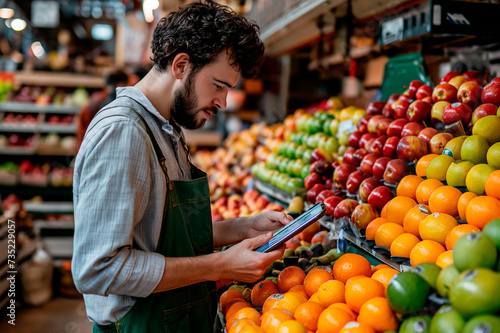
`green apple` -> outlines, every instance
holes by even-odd
[[[466,177],[465,181],[467,189],[471,192],[475,193],[476,195],[480,195],[484,194],[485,183],[486,179],[491,172],[496,170],[488,164],[482,163],[483,164],[478,164],[472,167],[469,171]]]
[[[469,161],[475,164],[487,163],[486,156],[488,150],[490,146],[486,138],[480,135],[471,135],[465,139],[462,145],[461,150],[461,159]],[[480,119],[487,118],[485,117]]]
[[[334,136],[337,135],[339,123],[340,122],[336,119],[332,119],[329,124],[329,130],[330,134]]]
[[[491,145],[500,141],[500,117],[495,115],[490,115],[479,119],[474,125],[472,129],[472,135],[480,135],[486,138],[490,146]]]
[[[448,185],[453,186],[466,186],[466,177],[469,171],[474,166],[473,162],[457,160],[451,164],[448,168],[446,175],[446,181]]]
[[[445,146],[443,153],[451,156],[456,160],[461,160],[461,148],[463,143],[467,137],[467,136],[463,135],[465,136],[456,137],[450,140]]]
[[[347,131],[343,131],[339,133],[338,134],[338,141],[340,145],[348,145],[348,140],[350,133]]]
[[[486,159],[487,157],[487,163],[491,166],[496,169],[500,169],[500,142],[498,142],[494,144],[488,149]]]

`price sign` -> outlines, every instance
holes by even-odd
[[[36,27],[47,28],[56,28],[59,24],[59,3],[56,1],[33,1],[31,9],[32,9],[31,22],[32,26]]]
[[[382,43],[385,45],[400,41],[403,39],[404,22],[402,17],[400,17],[384,23],[383,22],[382,29]]]

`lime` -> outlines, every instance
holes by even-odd
[[[453,186],[466,186],[466,177],[470,169],[474,167],[474,163],[467,161],[456,160],[455,162],[450,165],[446,173],[446,181],[448,185]]]
[[[387,292],[386,296],[390,306],[395,312],[403,314],[410,314],[419,310],[425,303],[430,290],[430,286],[422,277],[415,273],[411,272],[403,272],[396,275],[391,279],[387,288]]]
[[[460,275],[460,273],[453,263],[452,265],[447,266],[441,270],[437,277],[436,284],[437,290],[440,296],[447,298],[448,297],[449,289],[454,282],[456,278]]]
[[[471,270],[467,270],[461,273],[455,282],[450,288],[449,293],[449,299],[451,304],[463,317],[468,318],[476,315],[483,314],[493,313],[500,310],[500,297],[498,297],[498,285],[500,285],[500,276],[495,272],[489,269],[483,268],[478,268]]]
[[[430,333],[461,333],[464,326],[465,326],[465,322],[459,312],[454,309],[450,306],[443,306],[438,310],[434,316],[431,321],[430,328]]]
[[[488,314],[480,315],[472,317],[466,324],[462,332],[463,333],[500,333],[500,317],[494,315]]]
[[[466,135],[462,136],[456,137],[452,139],[446,144],[444,149],[449,151],[448,155],[452,156],[456,160],[461,160],[461,148],[463,143],[467,137]]]
[[[408,318],[402,323],[399,329],[399,333],[429,333],[430,329],[431,317],[427,315],[424,315],[420,316],[416,316]]]
[[[467,174],[465,180],[465,184],[468,190],[476,194],[476,195],[480,195],[484,194],[485,190],[485,183],[487,178],[491,172],[495,171],[494,167],[484,163],[480,163],[482,164],[477,164],[472,167]]]
[[[473,232],[464,235],[457,240],[453,249],[453,256],[454,264],[459,271],[461,272],[465,270],[479,267],[492,268],[495,266],[497,258],[497,248],[491,239],[485,234],[477,232]]]
[[[491,166],[496,169],[500,169],[500,142],[497,142],[490,147],[487,152],[487,163]]]
[[[462,160],[466,160],[471,162],[474,164],[487,163],[486,157],[487,151],[489,147],[488,141],[483,136],[477,135],[471,135],[465,139],[462,145],[461,150],[461,156]]]
[[[411,271],[421,276],[432,288],[436,290],[437,289],[437,285],[436,284],[437,278],[442,269],[440,267],[433,263],[420,263],[411,269]]]
[[[480,135],[484,137],[488,142],[491,145],[499,141],[500,141],[500,131],[497,130],[500,128],[500,117],[496,115],[490,115],[481,118],[475,123],[472,129],[472,134],[476,135]]]
[[[454,158],[448,155],[443,154],[438,156],[431,160],[427,166],[426,173],[426,177],[432,179],[436,179],[442,181],[446,181],[446,173],[449,167],[455,160]]]
[[[496,219],[491,221],[486,225],[482,231],[482,233],[488,236],[495,244],[498,250],[500,250],[500,219]]]

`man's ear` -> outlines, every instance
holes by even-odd
[[[182,79],[188,72],[190,64],[190,59],[188,54],[184,53],[178,53],[174,58],[172,62],[172,73],[176,79]]]

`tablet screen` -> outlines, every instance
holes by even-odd
[[[304,213],[274,233],[273,237],[269,242],[255,249],[255,251],[260,252],[269,252],[279,247],[294,236],[325,215],[326,210],[323,202],[320,202]]]

